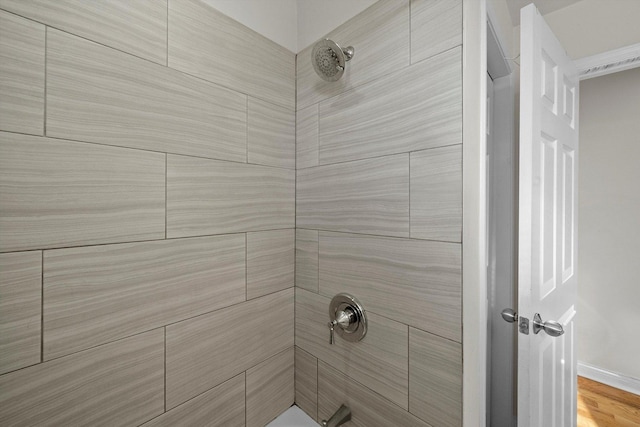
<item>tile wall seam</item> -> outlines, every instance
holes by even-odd
[[[384,319],[388,321],[392,322],[415,329],[424,333],[438,337],[449,341],[461,345],[461,341],[456,341],[455,339],[449,338],[427,330],[412,325],[392,318],[387,315],[381,314],[379,312],[368,309],[366,311]],[[299,288],[299,289],[324,298],[331,299],[332,297],[327,295],[320,292],[316,293],[307,289]]]
[[[1,8],[0,7],[0,11],[2,11],[39,24],[70,35],[103,46],[120,52],[145,61],[149,63],[157,65],[166,68],[170,68],[160,63],[140,56],[135,54],[103,43],[75,33],[71,32],[72,31],[62,29],[54,25],[48,24],[33,18],[29,17]]]
[[[394,402],[367,386],[363,384],[330,363],[318,357],[317,358],[318,367],[321,361],[332,369],[347,377],[352,381],[358,385],[366,389],[380,398],[384,400],[388,403],[403,411],[408,413],[420,420],[423,421],[423,420],[412,413],[395,402]],[[318,370],[318,378],[319,376],[319,368]]]
[[[288,291],[295,288],[292,287],[279,290],[248,300],[242,301],[222,307],[216,308],[216,309],[201,313],[172,322],[152,327],[151,329],[147,329],[143,331],[139,331],[125,336],[113,339],[88,347],[73,351],[73,352],[58,356],[42,361],[47,362],[63,358],[69,356],[104,345],[113,343],[152,331],[157,330],[178,324],[183,322],[190,321],[202,316],[210,315],[220,310],[222,310],[242,304],[257,300],[257,299],[273,295],[282,292]]]
[[[463,243],[453,241],[429,239],[406,236],[399,236],[380,234],[376,234],[339,230],[323,229],[309,228],[299,228],[303,230],[313,231],[316,230],[320,233],[329,233],[350,234],[360,236],[377,237],[381,238],[398,239],[417,241],[422,241],[427,242],[456,244],[460,245]]]
[[[41,291],[41,303],[40,307],[41,311],[40,313],[41,317],[40,328],[40,363],[44,363],[44,250],[41,250],[41,281],[40,285]]]
[[[122,53],[144,61],[150,64],[170,69],[174,71],[201,81],[209,83],[224,89],[248,96],[252,96],[257,99],[273,104],[291,111],[292,109],[294,112],[297,106],[294,99],[293,107],[259,96],[240,91],[236,88],[232,88],[217,82],[203,78],[176,68],[151,60],[109,45],[85,37],[66,30],[61,29],[55,26],[46,24],[40,21],[0,8],[0,10],[10,14],[45,26],[61,32],[87,41]],[[168,34],[167,36],[167,52],[168,50]],[[167,62],[168,60],[168,53],[167,55]]]
[[[330,166],[337,165],[346,164],[359,161],[378,159],[391,156],[396,156],[404,154],[420,153],[421,152],[443,148],[456,146],[458,145],[462,146],[462,142],[457,142],[455,143],[450,143],[427,148],[417,149],[411,149],[404,151],[377,155],[347,160],[343,160],[335,162],[327,163],[320,164],[299,169],[299,171],[307,171],[311,169]]]
[[[44,91],[43,96],[44,94],[43,105],[43,136],[46,137],[47,133],[47,76],[48,74],[47,69],[48,55],[47,57],[48,45],[48,26],[44,27],[45,32],[44,55]]]
[[[167,344],[166,333],[166,327],[167,326],[163,327],[164,338],[163,342],[164,346],[164,385],[163,389],[164,393],[164,410],[163,414],[167,412],[167,403],[166,405],[167,399],[167,349],[166,342]]]
[[[362,86],[376,82],[379,80],[387,78],[391,78],[393,74],[398,74],[406,72],[407,69],[418,65],[427,60],[433,59],[437,56],[462,47],[462,42],[460,44],[447,48],[428,57],[414,63],[411,63],[411,58],[409,58],[409,63],[401,67],[391,70],[384,74],[372,78],[350,87],[336,94],[316,101],[298,108],[296,103],[296,109],[301,110],[310,107],[316,104],[320,107],[320,104],[330,101],[334,98],[338,97],[355,90]],[[462,54],[462,48],[460,53]]]

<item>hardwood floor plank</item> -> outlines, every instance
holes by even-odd
[[[640,395],[636,395],[583,377],[578,377],[578,414],[577,427],[606,427],[613,426],[621,427],[640,426]]]

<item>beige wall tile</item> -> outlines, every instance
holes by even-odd
[[[408,409],[408,375],[407,366],[408,328],[404,324],[367,312],[368,327],[367,334],[362,341],[351,343],[337,336],[334,345],[329,345],[328,313],[330,298],[314,294],[305,290],[296,289],[296,345],[334,367],[355,380],[360,382],[401,407]],[[365,303],[364,308],[368,309]]]
[[[126,0],[111,0],[107,2],[88,2],[84,0],[28,0],[0,0],[0,8],[62,30],[164,65],[167,57],[167,0],[137,0],[133,2]]]
[[[47,135],[78,140],[157,151],[245,162],[246,158],[246,96],[175,71],[50,28],[47,35]]]
[[[460,244],[404,239],[320,232],[320,293],[329,297],[340,292],[348,292],[360,300],[366,310],[459,341],[461,340],[461,248]]]
[[[331,367],[329,364],[319,361],[318,366],[318,420],[327,419],[344,404],[352,410],[352,419],[349,425],[355,427],[387,427],[391,426],[414,427],[431,427],[419,419],[348,376]]]
[[[317,400],[318,386],[317,382],[318,366],[318,359],[298,347],[295,347],[295,404],[299,407],[313,419],[317,420]]]
[[[312,230],[296,229],[296,250],[295,269],[296,279],[295,277],[296,286],[317,293],[318,289],[318,230]]]
[[[401,154],[392,156],[311,168],[297,171],[297,226],[304,228],[409,237],[409,154]]]
[[[140,151],[0,132],[0,251],[11,251],[91,244],[145,240],[164,238],[165,218],[165,155]]]
[[[462,145],[451,146],[411,153],[411,237],[434,240],[458,242],[462,242]]]
[[[294,402],[295,392],[294,387],[294,348],[291,347],[246,371],[246,407],[247,427],[263,427],[291,406]]]
[[[297,108],[301,109],[374,79],[409,65],[410,60],[409,43],[409,0],[381,0],[329,33],[326,37],[332,39],[342,47],[352,45],[355,49],[355,57],[348,63],[343,78],[336,82],[326,82],[316,75],[310,60],[312,45],[298,53],[297,72]]]
[[[242,372],[287,348],[293,346],[294,340],[293,334],[294,302],[293,289],[288,289],[175,324],[166,327],[166,370],[167,410]]]
[[[318,103],[300,110],[296,113],[296,155],[297,161],[296,165],[297,169],[301,169],[318,165],[319,148],[318,143]]]
[[[203,426],[212,427],[245,427],[245,374],[243,373],[219,385],[184,403],[143,425],[145,427]]]
[[[194,0],[169,1],[169,66],[174,68],[247,94],[293,109],[295,108],[295,54],[224,15],[202,1]]]
[[[326,164],[462,143],[462,66],[461,49],[457,48],[429,60],[394,73],[320,103],[319,114],[319,163]]]
[[[96,246],[45,251],[44,258],[44,360],[53,358],[235,304],[245,300],[245,236],[235,235]]]
[[[295,169],[296,165],[296,127],[295,110],[284,108],[249,96],[248,105],[248,163]]]
[[[198,235],[215,234],[288,228],[293,228],[295,223],[295,172],[291,170],[269,167],[217,161],[169,155],[167,171],[167,236],[171,238]]]
[[[415,63],[451,48],[462,44],[462,0],[411,0],[411,62]]]
[[[41,352],[41,275],[42,255],[41,251],[10,253],[0,254],[0,374],[40,362]]]
[[[247,233],[247,299],[251,299],[295,286],[294,285],[295,251],[295,230],[281,230]]]
[[[164,333],[162,328],[68,356],[0,376],[0,425],[83,426],[138,425],[162,413],[164,404]]]
[[[433,426],[454,427],[462,426],[462,348],[460,344],[410,327],[409,364],[410,411]]]
[[[41,135],[44,131],[44,96],[45,74],[45,26],[0,10],[0,76],[0,130]]]

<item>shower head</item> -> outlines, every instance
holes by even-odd
[[[327,39],[320,41],[314,45],[311,55],[312,64],[316,72],[323,80],[332,82],[340,79],[344,72],[346,62],[350,60],[354,54],[354,49],[351,45],[344,49],[340,48],[340,46],[331,40]]]

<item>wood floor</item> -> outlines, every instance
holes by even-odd
[[[640,396],[623,391],[582,377],[578,377],[578,393],[577,402],[578,416],[577,427],[607,427],[611,426],[630,427],[640,427]]]

